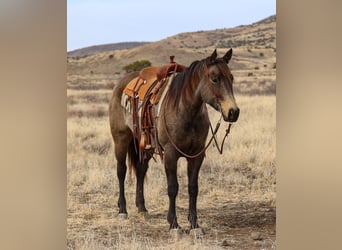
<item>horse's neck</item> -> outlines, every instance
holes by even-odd
[[[184,74],[186,74],[186,72],[180,74],[177,78],[174,79],[172,83],[174,86],[171,87],[171,93],[169,93],[172,97],[171,103],[175,103],[175,107],[173,107],[177,109],[177,115],[182,116],[183,120],[190,121],[195,118],[205,110],[205,105],[199,94],[200,93],[199,88],[201,88],[200,83],[201,82],[197,82],[197,84],[191,85],[190,81],[186,83],[184,80],[187,78]],[[178,87],[183,85],[183,88]],[[190,76],[193,77],[195,76]]]
[[[179,105],[179,116],[180,114],[185,122],[190,122],[196,120],[197,117],[203,114],[203,112],[206,112],[206,109],[205,104],[199,97],[195,96],[194,100],[185,102],[181,101]],[[185,99],[180,99],[183,100]]]

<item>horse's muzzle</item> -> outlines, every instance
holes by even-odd
[[[238,108],[235,109],[231,108],[230,110],[229,108],[228,116],[223,115],[224,120],[230,122],[236,122],[238,119],[240,111],[240,109]]]

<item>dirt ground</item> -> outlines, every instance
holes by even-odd
[[[108,203],[98,204],[105,213],[102,218],[106,223],[98,223],[100,215],[94,216],[83,216],[83,218],[78,218],[78,222],[68,226],[68,248],[75,249],[185,249],[275,249],[276,239],[276,214],[275,207],[267,203],[247,202],[217,202],[216,207],[198,207],[199,222],[205,233],[203,236],[198,237],[190,236],[187,220],[187,205],[177,207],[177,211],[180,225],[183,227],[184,232],[181,237],[177,239],[169,234],[168,225],[166,220],[167,210],[150,209],[148,216],[144,216],[134,211],[130,211],[128,219],[118,219],[116,207],[110,207]],[[90,195],[85,198],[84,202],[91,203],[94,195]],[[71,237],[74,233],[85,235],[83,239]],[[76,216],[71,214],[69,212],[69,216]]]

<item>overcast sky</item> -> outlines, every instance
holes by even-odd
[[[67,0],[67,47],[68,51],[89,46],[112,43],[134,41],[157,41],[182,32],[188,32],[226,28],[253,23],[276,13],[276,0],[209,0],[205,1],[197,0],[174,0],[170,1],[156,0]]]

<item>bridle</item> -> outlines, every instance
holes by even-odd
[[[197,153],[192,155],[190,155],[181,150],[174,142],[171,137],[168,130],[165,116],[165,112],[163,112],[164,125],[165,127],[166,134],[169,140],[172,145],[181,155],[186,157],[189,158],[195,158],[199,156],[205,152],[208,148],[213,140],[218,151],[221,155],[223,152],[223,148],[225,140],[230,132],[230,130],[232,123],[229,123],[229,124],[223,139],[222,138],[221,146],[219,146],[216,135],[221,124],[222,116],[223,116],[221,107],[218,102],[218,98],[214,91],[213,87],[209,80],[209,79],[208,69],[206,65],[205,69],[207,78],[207,83],[209,87],[209,89],[214,98],[218,108],[221,115],[214,130],[212,126],[210,121],[209,125],[210,123],[210,128],[212,135],[209,141],[205,147]],[[166,98],[166,102],[164,106],[164,110],[167,105],[169,98]]]

